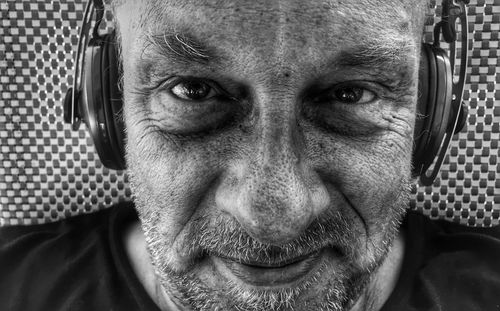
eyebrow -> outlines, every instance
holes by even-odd
[[[145,37],[145,49],[153,48],[156,53],[177,61],[187,63],[198,62],[196,63],[206,64],[215,58],[214,53],[200,41],[193,36],[188,34],[174,33],[168,33],[166,32],[162,34],[154,34],[148,33]]]
[[[342,66],[351,67],[356,66],[360,67],[388,69],[392,66],[400,64],[409,60],[408,52],[414,48],[414,44],[409,40],[398,40],[396,41],[370,42],[355,46],[347,50],[343,50],[333,63],[338,66]]]

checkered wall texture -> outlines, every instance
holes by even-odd
[[[78,30],[86,1],[14,0],[0,0],[0,225],[33,224],[52,221],[105,208],[118,201],[132,199],[126,173],[113,171],[104,168],[94,152],[92,142],[84,129],[74,133],[63,121],[62,101],[68,88],[72,83],[74,66],[73,58],[78,40]],[[442,218],[470,225],[487,226],[498,224],[500,216],[500,78],[499,41],[500,19],[500,0],[472,0],[469,9],[470,41],[474,49],[470,56],[465,99],[470,108],[467,128],[455,137],[438,179],[431,188],[414,185],[411,207],[433,218]],[[434,16],[429,16],[427,29],[430,37]]]

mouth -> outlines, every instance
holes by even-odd
[[[309,254],[284,259],[279,261],[272,262],[244,261],[219,255],[211,255],[212,261],[220,272],[232,278],[235,278],[246,284],[261,287],[280,287],[294,284],[314,272],[320,264],[322,255],[322,251],[317,251]]]

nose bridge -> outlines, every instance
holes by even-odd
[[[293,92],[287,92],[288,87],[281,83],[277,83],[281,85],[273,85],[276,90],[271,90],[268,96],[262,96],[257,99],[258,118],[255,123],[253,146],[254,153],[249,160],[249,168],[253,183],[274,183],[277,190],[277,186],[286,186],[279,183],[288,179],[297,181],[302,179],[301,160],[303,143],[303,139],[298,126],[296,110],[296,102]],[[287,186],[288,189],[282,189],[283,193],[289,190]],[[266,94],[264,91],[259,93]]]
[[[301,136],[297,126],[294,100],[284,96],[275,96],[272,98],[262,99],[259,104],[260,113],[256,124],[253,151],[247,162],[247,173],[241,190],[245,199],[240,201],[239,211],[240,221],[250,234],[262,241],[275,244],[279,244],[294,239],[306,229],[313,216],[313,208],[311,204],[310,190],[305,181],[301,158]]]
[[[257,122],[255,134],[256,136],[254,140],[255,144],[256,156],[262,164],[275,166],[296,163],[299,161],[301,149],[299,151],[300,139],[297,126],[296,118],[293,107],[286,107],[290,103],[284,103],[285,100],[280,98],[268,101],[275,103],[276,107],[271,104],[265,104],[261,105],[260,111],[260,116]]]

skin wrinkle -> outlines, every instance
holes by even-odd
[[[350,201],[348,197],[343,193],[342,194],[343,198],[345,199],[348,204],[355,212],[357,214],[363,225],[365,233],[368,236],[370,236],[370,230],[367,223],[362,215],[357,209]],[[365,241],[368,242],[368,241],[369,240]]]
[[[376,137],[381,130],[394,130],[393,125],[397,125],[395,120],[404,120],[404,117],[398,116],[402,111],[407,110],[407,113],[412,113],[412,108],[408,107],[407,101],[403,101],[399,97],[396,104],[402,103],[389,111],[385,111],[380,112],[376,109],[371,112],[365,112],[361,115],[350,115],[344,116],[341,110],[332,114],[332,120],[323,124],[326,129],[330,129],[328,123],[336,123],[336,127],[333,127],[330,131],[340,130],[343,135],[350,136],[351,139],[355,139],[361,141],[369,142],[374,139],[379,139],[385,137]],[[357,121],[362,122],[361,127],[359,125],[355,132],[354,130],[347,128],[348,129],[337,128],[339,123],[349,124]],[[373,116],[379,114],[385,122],[381,123],[379,122],[375,123],[370,120],[366,120],[365,115]],[[387,102],[392,102],[396,99],[390,97],[380,98],[379,106],[385,107]],[[318,115],[325,114],[324,111],[319,111],[315,112],[305,112],[309,120],[314,120],[314,115]],[[406,137],[404,134],[410,134],[412,130],[411,124],[408,128],[409,132],[403,133],[403,136]],[[369,132],[373,134],[369,136],[365,134]],[[411,97],[406,96],[409,101]],[[402,134],[401,132],[395,131],[397,133]],[[408,124],[408,121],[404,122]]]
[[[391,249],[407,199],[412,137],[396,130],[397,124],[412,123],[416,96],[416,54],[420,37],[410,35],[422,29],[414,29],[421,21],[402,9],[402,5],[414,10],[408,1],[384,1],[364,0],[340,4],[329,12],[324,10],[324,4],[336,5],[337,1],[312,2],[280,1],[279,5],[265,1],[206,1],[202,3],[187,1],[143,1],[132,6],[140,10],[130,10],[130,0],[117,10],[123,46],[125,117],[128,133],[127,162],[142,228],[156,275],[170,298],[190,310],[297,310],[348,311],[356,301],[370,299],[365,293],[376,293],[370,282]],[[159,113],[163,106],[176,108],[178,103],[164,90],[147,95],[132,91],[157,68],[164,72],[214,78],[223,89],[247,89],[246,96],[237,95],[234,105],[248,104],[250,110],[229,127],[201,136],[177,137],[161,130],[170,127],[168,115]],[[289,259],[293,254],[317,249],[323,242],[343,250],[344,256],[329,255],[316,272],[295,287],[281,288],[271,291],[249,287],[242,282],[219,273],[209,262],[207,254],[212,253],[262,261]],[[389,89],[383,105],[355,106],[335,111],[343,115],[345,129],[354,131],[369,120],[381,128],[374,133],[367,132],[363,140],[337,132],[319,130],[319,114],[306,121],[301,105],[310,107],[311,101],[299,99],[321,88],[311,88],[319,79],[329,87],[353,78],[359,80],[374,79],[373,83],[391,80],[400,90]],[[197,62],[182,64],[170,57],[160,57],[147,69],[140,56],[145,43],[144,34],[151,29],[156,33],[192,33],[206,45],[225,52],[228,59],[208,68]],[[369,38],[381,37],[377,44],[391,43],[392,37],[379,36],[386,28],[405,35],[411,41],[398,57],[389,59],[388,71],[402,73],[378,78],[368,67],[362,70],[353,63],[338,71],[339,55]],[[161,115],[163,119],[156,130],[147,124]],[[326,198],[309,204],[305,204],[315,193]],[[180,114],[172,117],[183,119],[182,110],[173,110]],[[299,214],[310,220],[301,223]],[[341,120],[332,113],[332,122]],[[408,94],[404,99],[397,100],[400,94]],[[252,222],[260,224],[247,230]],[[142,69],[145,76],[136,76]]]
[[[182,224],[184,228],[184,226],[189,223],[198,223],[196,222],[202,223],[202,226],[205,224],[203,223],[200,215],[195,215],[195,211],[193,210],[192,212],[187,218],[184,224]],[[182,233],[183,235],[182,229],[175,234],[174,235],[174,239],[172,240],[177,240]],[[208,183],[211,184],[215,184],[219,182],[217,181],[218,182]],[[191,239],[192,242],[195,239]],[[189,235],[189,232],[188,233]]]

